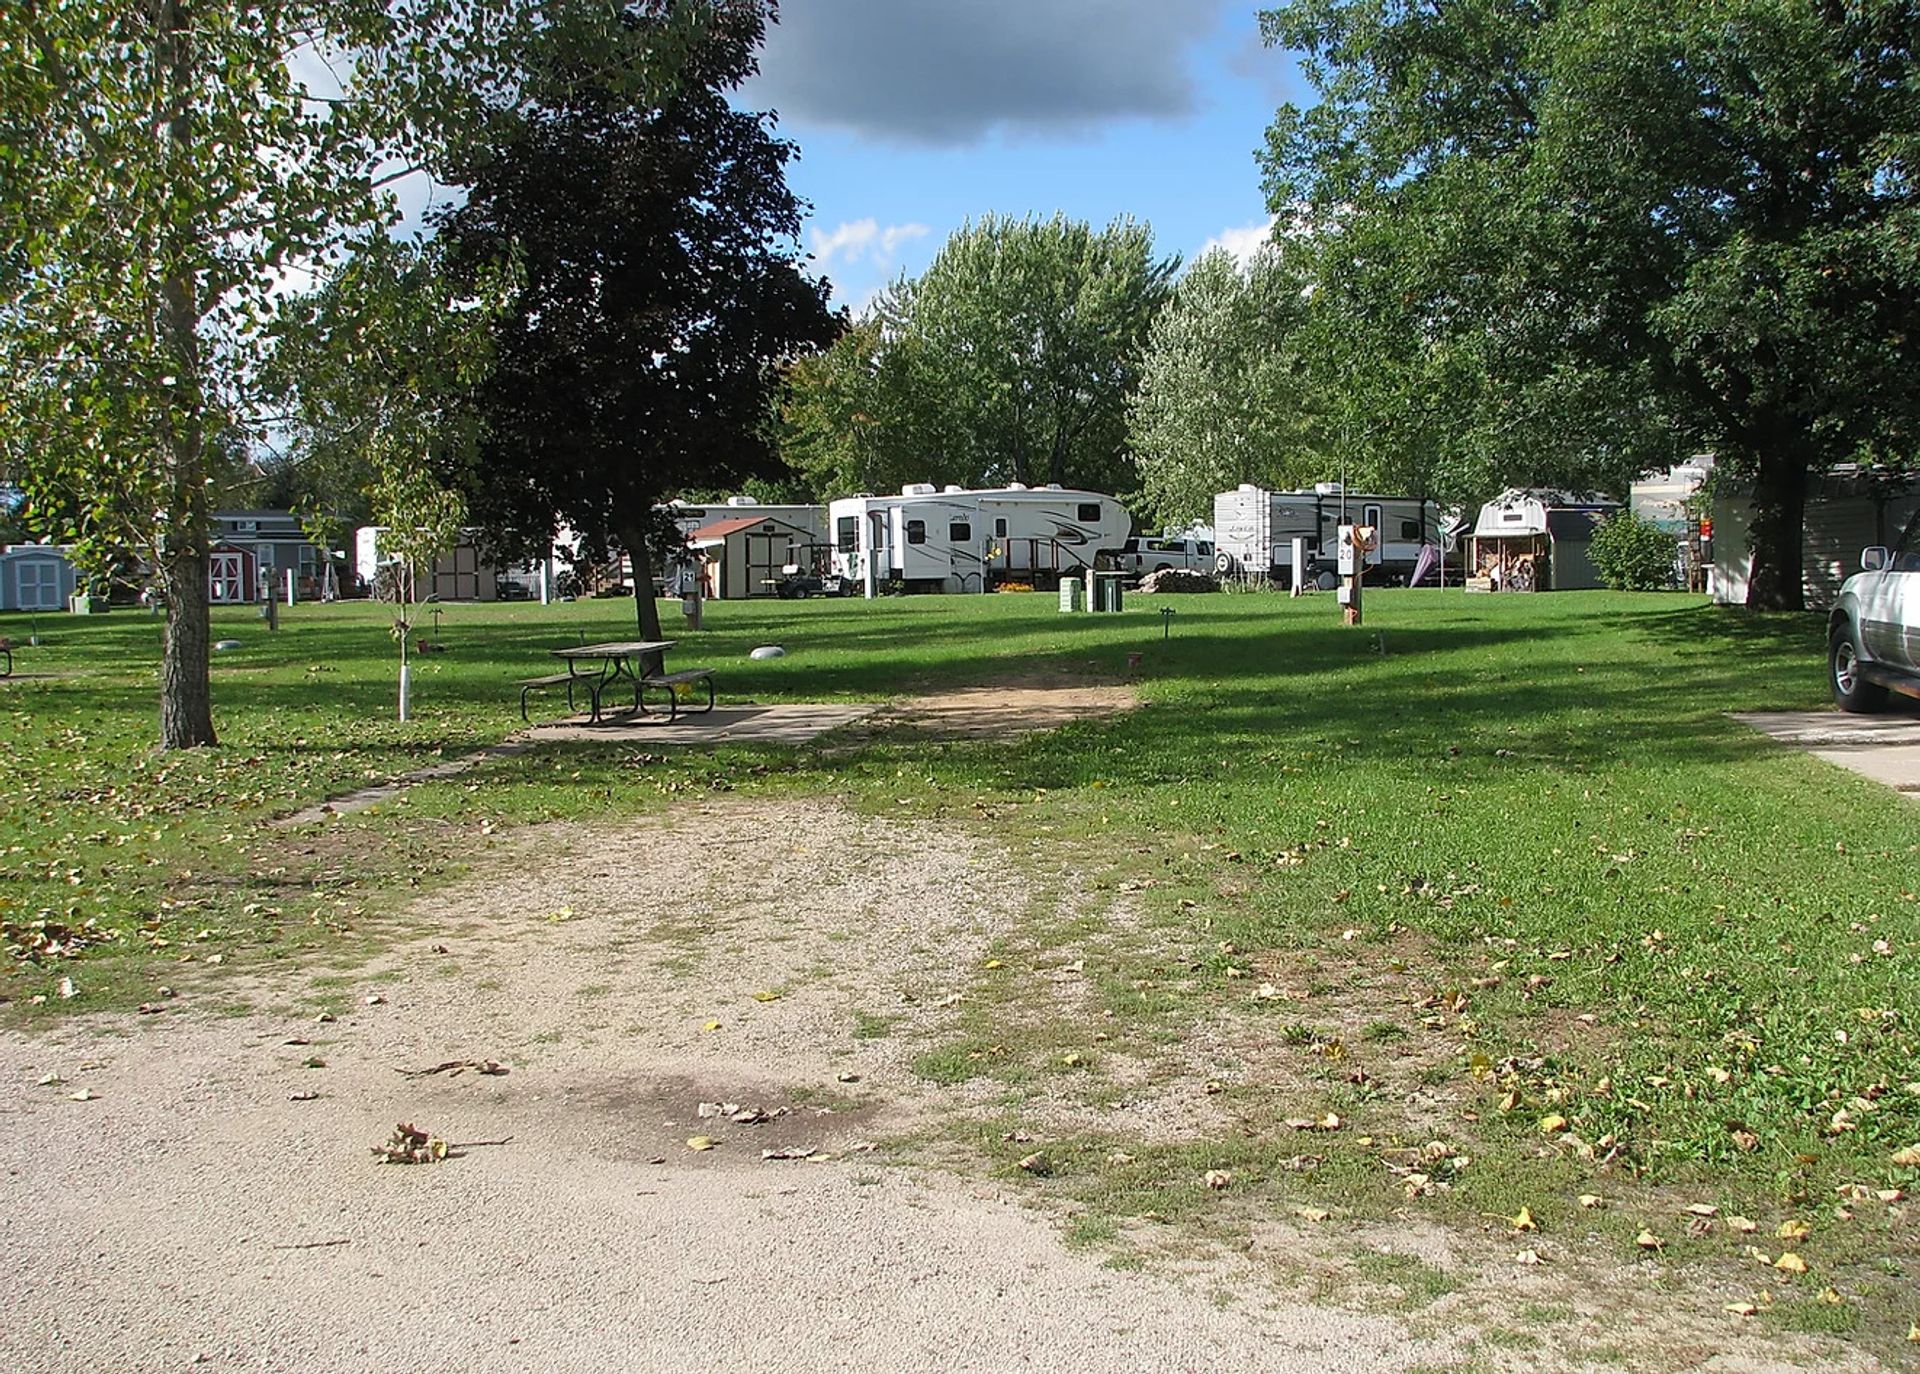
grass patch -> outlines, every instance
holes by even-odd
[[[1418,1257],[1402,1253],[1373,1249],[1363,1249],[1355,1253],[1352,1260],[1353,1269],[1360,1278],[1369,1283],[1396,1289],[1404,1307],[1424,1307],[1457,1290],[1461,1285],[1444,1270]]]
[[[397,934],[408,896],[457,876],[512,826],[622,819],[704,798],[826,796],[872,814],[968,827],[1003,845],[1036,895],[914,1069],[936,1086],[992,1079],[1009,1116],[961,1133],[996,1170],[1011,1169],[1022,1102],[1042,1090],[1071,1107],[1164,1090],[1183,1075],[1218,1079],[1218,1121],[1197,1141],[1158,1145],[1071,1123],[1041,1142],[1061,1167],[1031,1187],[1098,1212],[1090,1228],[1150,1214],[1213,1224],[1223,1208],[1315,1203],[1478,1225],[1525,1200],[1550,1234],[1591,1230],[1625,1256],[1650,1220],[1679,1260],[1738,1265],[1738,1245],[1718,1232],[1691,1239],[1672,1220],[1671,1200],[1706,1195],[1767,1225],[1832,1206],[1837,1186],[1920,1187],[1890,1156],[1920,1138],[1915,1006],[1920,1006],[1920,814],[1881,788],[1756,736],[1724,713],[1820,704],[1824,645],[1818,616],[1747,616],[1684,597],[1572,593],[1522,598],[1382,590],[1368,599],[1368,632],[1345,631],[1324,598],[1187,597],[1166,640],[1151,597],[1120,617],[1062,617],[1037,596],[715,604],[683,652],[718,666],[722,701],[870,700],[980,681],[1114,681],[1137,652],[1143,711],[1029,737],[953,743],[894,729],[822,750],[723,747],[698,753],[584,745],[540,747],[407,792],[369,813],[301,827],[276,824],[299,807],[497,742],[519,725],[511,680],[537,670],[551,646],[630,632],[626,603],[449,608],[442,653],[415,664],[414,721],[390,720],[395,668],[383,610],[364,606],[294,607],[274,636],[244,611],[215,611],[214,635],[243,641],[214,664],[218,750],[151,753],[157,625],[144,617],[46,618],[0,695],[12,786],[0,806],[0,991],[15,1022],[132,1006],[163,984],[211,994],[231,972],[327,964],[342,981]],[[1814,1266],[1913,1265],[1912,1237],[1864,1202],[1856,1224],[1821,1226],[1804,1248]],[[1439,1136],[1475,1161],[1445,1192],[1407,1199],[1390,1167]],[[739,934],[717,912],[656,933],[688,974]],[[1896,1296],[1868,1297],[1859,1340],[1891,1327]],[[1334,1110],[1347,1124],[1310,1138],[1282,1123]],[[1195,1181],[1212,1167],[1237,1176],[1222,1198]],[[889,1018],[860,1015],[854,1039],[890,1034]],[[1615,1199],[1608,1213],[1578,1212],[1583,1189]],[[776,639],[789,656],[751,662],[748,649]],[[1307,1152],[1326,1157],[1309,1175],[1282,1167]],[[0,634],[25,641],[25,618],[0,616]]]

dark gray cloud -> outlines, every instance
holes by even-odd
[[[1212,31],[1225,0],[783,0],[781,22],[771,31],[758,80],[747,90],[746,101],[794,120],[843,128],[870,137],[910,143],[964,144],[993,132],[1052,133],[1125,117],[1166,117],[1187,114],[1195,102],[1189,50]]]

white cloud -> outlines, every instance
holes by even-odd
[[[1215,249],[1225,249],[1243,266],[1272,242],[1274,219],[1270,217],[1264,221],[1223,230],[1204,243],[1195,258]]]
[[[926,236],[930,231],[927,225],[915,222],[881,227],[873,216],[854,221],[844,222],[828,232],[815,227],[808,230],[811,252],[822,267],[829,266],[837,259],[849,265],[865,260],[882,269],[890,265],[899,248],[906,243]]]

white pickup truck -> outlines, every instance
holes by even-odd
[[[1170,568],[1199,572],[1213,572],[1214,546],[1211,541],[1185,537],[1135,537],[1127,539],[1114,560],[1115,570],[1137,577]]]
[[[1870,547],[1862,553],[1862,571],[1845,580],[1829,619],[1830,677],[1835,703],[1848,712],[1867,712],[1885,707],[1891,690],[1920,698],[1920,512],[1915,513],[1894,548]]]

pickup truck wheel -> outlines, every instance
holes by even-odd
[[[1844,622],[1834,628],[1830,640],[1830,681],[1835,702],[1844,712],[1869,713],[1884,709],[1890,695],[1885,687],[1867,680],[1862,674],[1857,650],[1850,625]]]

